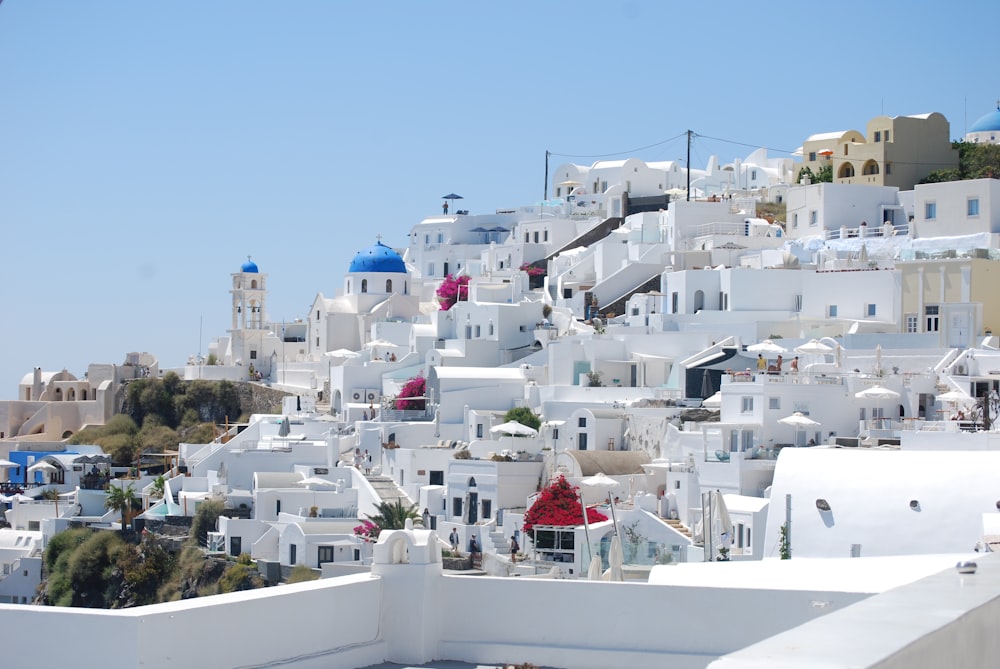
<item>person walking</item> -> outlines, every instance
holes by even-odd
[[[368,449],[365,449],[364,454],[364,460],[365,472],[366,476],[371,474],[372,457]]]
[[[459,536],[456,528],[453,528],[449,537],[449,541],[451,545],[452,552],[457,554],[459,549]]]
[[[511,560],[512,564],[516,563],[516,557],[520,549],[516,536],[511,535],[510,544],[510,552]]]

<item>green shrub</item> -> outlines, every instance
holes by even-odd
[[[313,581],[320,579],[320,576],[314,570],[303,564],[298,564],[293,567],[287,581],[288,584]]]
[[[198,546],[203,547],[207,545],[207,536],[208,532],[216,530],[218,517],[220,516],[223,509],[222,502],[215,500],[207,500],[199,503],[192,522],[190,533],[190,538]]]

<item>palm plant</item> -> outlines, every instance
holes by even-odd
[[[378,526],[379,530],[385,530],[404,529],[406,524],[407,519],[417,520],[419,516],[416,505],[404,506],[401,500],[398,499],[393,502],[380,502],[377,508],[379,512],[375,515],[366,514],[367,518],[373,523]]]
[[[124,488],[113,483],[108,487],[105,503],[106,508],[121,512],[121,519],[122,532],[126,527],[128,514],[132,509],[137,499],[135,493],[134,484],[130,483]]]

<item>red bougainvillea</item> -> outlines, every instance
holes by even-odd
[[[533,266],[526,262],[520,266],[519,270],[525,272],[532,277],[546,275],[546,269],[544,268]]]
[[[449,310],[458,301],[466,301],[468,298],[468,286],[470,278],[468,275],[455,276],[451,274],[448,274],[436,292],[440,303],[440,310]]]
[[[419,375],[408,380],[403,386],[395,403],[396,410],[421,410],[425,409],[425,398],[426,382],[423,376]],[[407,399],[405,398],[417,397],[421,399]]]
[[[355,535],[369,542],[373,542],[377,541],[380,529],[377,525],[369,520],[363,520],[361,525],[355,527],[353,531]]]
[[[544,489],[524,517],[523,524],[524,531],[530,533],[534,525],[553,526],[574,526],[582,524],[583,520],[581,504],[577,493],[578,487],[570,485],[562,475]],[[589,523],[595,523],[607,520],[607,516],[593,509],[587,509],[587,519]]]

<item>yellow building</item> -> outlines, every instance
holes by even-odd
[[[853,130],[812,135],[802,144],[802,168],[809,167],[814,174],[827,165],[832,165],[834,183],[893,186],[903,190],[911,190],[920,181],[933,171],[959,167],[958,151],[952,147],[950,137],[950,124],[942,114],[934,112],[915,116],[878,116],[868,122],[865,135]]]
[[[995,289],[1000,277],[1000,262],[986,258],[966,257],[941,257],[897,262],[896,267],[901,273],[901,326],[903,332],[912,333],[939,332],[942,347],[963,348],[971,346],[1000,323],[1000,296]],[[969,255],[987,255],[985,251]]]

